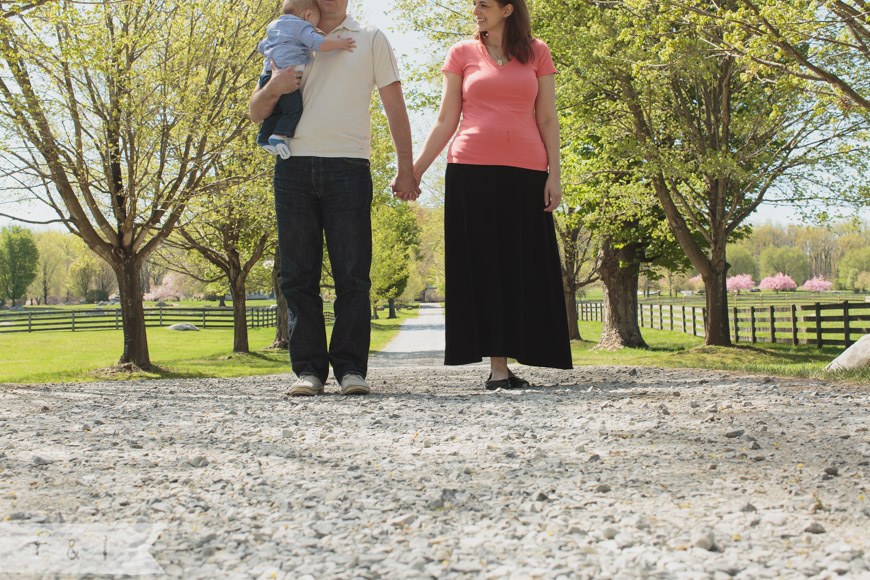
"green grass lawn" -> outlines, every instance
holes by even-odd
[[[601,322],[581,322],[579,326],[583,341],[572,341],[572,353],[575,366],[603,365],[646,366],[715,369],[798,377],[810,377],[828,380],[833,379],[870,384],[870,370],[829,373],[823,372],[822,368],[843,351],[843,347],[824,347],[820,350],[814,346],[758,343],[751,345],[742,343],[732,347],[711,347],[703,345],[703,338],[668,330],[641,329],[642,334],[650,349],[621,349],[613,351],[593,351],[601,334]]]
[[[122,331],[94,331],[84,332],[52,331],[28,333],[0,333],[0,382],[23,383],[70,382],[138,378],[200,378],[244,376],[292,372],[287,351],[267,349],[274,340],[275,328],[249,329],[249,354],[232,353],[233,329],[208,329],[197,332],[181,332],[158,328],[148,328],[149,351],[152,363],[161,368],[160,372],[120,373],[94,371],[111,367],[116,364],[122,352],[123,338]],[[399,311],[399,318],[372,321],[371,353],[381,349],[398,333],[400,321],[418,316],[418,309]],[[327,325],[327,332],[331,333],[332,325]]]
[[[843,350],[838,347],[826,347],[821,350],[805,345],[794,346],[779,344],[740,345],[729,348],[703,346],[703,339],[674,331],[641,329],[650,348],[609,351],[593,351],[602,330],[599,322],[580,322],[580,330],[584,341],[573,341],[572,352],[575,366],[604,365],[673,367],[732,370],[746,372],[870,383],[870,370],[826,375],[821,369]],[[93,372],[112,367],[121,355],[122,333],[118,331],[91,331],[87,332],[45,332],[0,334],[0,382],[19,383],[69,382],[132,378],[130,373]],[[134,373],[133,378],[204,378],[245,376],[291,372],[287,351],[268,349],[274,339],[274,328],[249,329],[250,354],[231,353],[232,329],[209,329],[198,332],[178,332],[160,328],[148,328],[151,361],[162,369],[158,372]],[[401,310],[398,319],[391,320],[384,318],[372,322],[372,353],[380,350],[396,335],[400,323],[407,318],[417,316],[418,310]]]

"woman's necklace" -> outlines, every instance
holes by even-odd
[[[505,55],[500,51],[496,52],[494,48],[492,48],[488,45],[485,45],[488,52],[491,57],[499,66],[503,66],[505,62]]]

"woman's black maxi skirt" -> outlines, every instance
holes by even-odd
[[[559,255],[552,213],[544,211],[544,189],[548,172],[505,166],[470,165],[449,163],[446,170],[445,219],[446,331],[445,365],[455,365],[479,362],[484,357],[503,356],[516,359],[520,364],[566,369],[573,368]]]

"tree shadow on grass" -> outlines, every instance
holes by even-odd
[[[811,346],[796,346],[764,347],[756,345],[742,345],[738,344],[728,347],[703,345],[678,352],[675,356],[679,357],[706,356],[711,358],[727,360],[733,358],[738,357],[744,361],[771,364],[800,364],[828,362],[839,354],[839,350],[835,348],[829,348],[817,349]]]

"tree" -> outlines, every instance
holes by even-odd
[[[805,280],[808,278],[809,270],[806,257],[800,249],[792,247],[770,247],[762,252],[761,259],[761,275],[767,277],[771,276],[779,272],[787,274],[794,279]]]
[[[864,272],[860,272],[856,277],[855,286],[858,291],[866,292],[870,292],[870,271],[866,271]]]
[[[247,324],[246,284],[252,269],[277,242],[271,180],[267,179],[273,160],[257,148],[244,143],[237,143],[230,147],[225,158],[217,163],[215,185],[209,192],[190,201],[187,206],[189,219],[177,225],[175,233],[167,242],[168,246],[196,253],[209,266],[198,271],[182,267],[179,271],[207,283],[221,282],[220,287],[228,287],[232,298],[234,326],[233,352],[249,352]]]
[[[99,265],[95,256],[91,252],[80,256],[73,261],[69,268],[68,275],[68,285],[73,294],[83,299],[87,297],[89,292],[94,288],[94,281]]]
[[[802,290],[814,292],[826,292],[831,290],[833,283],[825,280],[823,276],[818,276],[806,281],[802,287]]]
[[[797,285],[791,277],[780,272],[775,275],[764,278],[759,284],[759,288],[763,290],[773,290],[777,292],[781,290],[793,290],[797,288]]]
[[[741,274],[730,277],[726,280],[726,285],[729,292],[733,291],[739,294],[741,290],[751,290],[755,285],[751,276],[747,274]]]
[[[39,252],[31,232],[19,226],[11,226],[0,229],[0,297],[9,298],[13,307],[18,298],[24,296],[27,289],[35,278],[39,261]]]
[[[775,70],[753,75],[731,52],[711,47],[710,37],[723,37],[730,31],[717,21],[664,1],[634,0],[617,3],[591,0],[536,4],[537,17],[554,27],[545,39],[566,38],[564,49],[558,52],[557,67],[576,75],[598,110],[598,125],[617,137],[609,140],[622,146],[621,156],[641,160],[636,171],[653,188],[675,238],[706,284],[706,344],[731,345],[728,320],[726,243],[741,231],[743,223],[766,198],[803,192],[796,184],[822,163],[846,162],[836,151],[837,140],[857,129],[856,123],[844,123],[826,110],[815,108],[803,93],[789,88],[794,79]],[[724,14],[736,11],[735,0],[720,3]],[[789,188],[777,188],[788,180]]]
[[[20,194],[48,205],[68,230],[81,237],[93,252],[113,268],[120,292],[125,345],[119,362],[150,366],[142,300],[140,271],[144,262],[170,234],[191,198],[216,184],[205,182],[226,149],[249,125],[245,107],[259,56],[251,50],[250,39],[258,37],[274,11],[274,3],[263,0],[171,1],[162,3],[103,2],[92,4],[55,2],[36,7],[16,17],[0,19],[0,58],[5,70],[0,87],[0,126],[18,142],[0,149],[3,165],[20,185]]]
[[[66,241],[64,234],[54,231],[40,232],[34,236],[39,253],[39,261],[35,277],[30,287],[30,296],[36,296],[44,304],[48,304],[50,299],[58,295],[65,281],[68,265],[66,252],[64,248]]]
[[[846,112],[855,109],[870,111],[870,92],[866,83],[870,66],[870,17],[865,0],[793,0],[786,2],[775,0],[740,0],[734,4],[740,9],[724,13],[709,11],[709,6],[690,5],[696,10],[703,11],[708,18],[725,20],[734,28],[735,34],[708,39],[736,56],[747,59],[758,66],[785,73],[797,79],[807,80],[817,85],[816,89],[827,93]]]
[[[372,224],[373,258],[371,270],[372,294],[373,304],[380,300],[387,300],[389,307],[389,318],[396,318],[395,301],[404,291],[410,275],[411,257],[419,243],[419,230],[414,213],[409,210],[406,204],[399,202],[387,202],[373,209]]]
[[[729,265],[728,273],[734,276],[742,274],[748,275],[752,278],[758,277],[759,271],[758,265],[755,259],[749,251],[742,245],[731,244],[728,248],[726,254]]]
[[[838,266],[838,275],[836,283],[838,288],[849,290],[858,290],[857,280],[860,273],[870,271],[870,246],[851,250],[844,255]]]
[[[396,318],[395,301],[404,291],[410,276],[411,260],[420,244],[420,230],[414,213],[408,204],[393,198],[389,186],[396,170],[394,149],[386,117],[379,99],[373,97],[370,109],[372,123],[372,150],[370,159],[373,187],[372,220],[372,237],[371,296],[373,317],[377,319],[377,301],[387,299],[389,307],[389,318]]]

